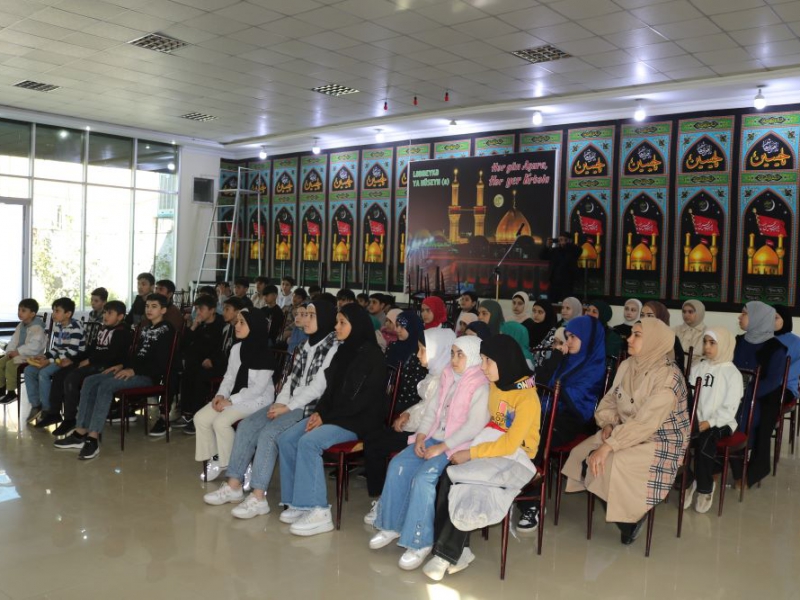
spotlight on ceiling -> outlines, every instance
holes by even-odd
[[[318,142],[318,138],[316,137],[312,139],[314,139],[314,144],[312,148],[312,153],[316,155],[320,154],[321,153],[321,149]]]
[[[540,110],[535,110],[532,115],[532,123],[534,126],[538,126],[542,124],[543,122],[543,116]]]
[[[457,120],[453,119],[448,123],[448,128],[450,133],[456,133],[458,130],[458,125]]]
[[[762,91],[762,87],[759,85],[757,93],[753,101],[753,106],[758,110],[764,109],[767,105],[767,101]]]
[[[385,140],[385,136],[382,129],[376,129],[375,132],[375,141],[378,143],[383,143]]]
[[[261,149],[259,153],[259,159],[263,160],[267,158],[267,155],[266,146],[261,146]]]
[[[637,103],[636,108],[634,112],[633,118],[637,121],[642,121],[646,118],[647,114],[644,108],[642,100],[638,100]]]
[[[174,171],[176,167],[175,164],[176,163],[170,162],[167,166],[168,170],[173,171]]]

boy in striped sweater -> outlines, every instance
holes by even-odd
[[[59,369],[72,367],[74,359],[85,350],[84,332],[82,323],[72,317],[76,308],[73,300],[64,297],[54,301],[52,305],[53,335],[50,349],[45,354],[30,358],[24,372],[26,389],[31,408],[27,421],[31,422],[38,416],[37,427],[45,427],[61,421],[60,413],[50,411],[51,378]]]

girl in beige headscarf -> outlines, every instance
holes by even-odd
[[[717,453],[717,442],[723,437],[730,436],[737,427],[736,414],[744,392],[742,375],[733,362],[735,338],[729,330],[719,327],[707,328],[703,337],[704,355],[692,368],[689,378],[690,385],[694,385],[697,378],[701,378],[701,385],[696,417],[698,436],[693,442],[694,448],[694,469],[695,479],[685,498],[684,508],[691,506],[694,493],[697,492],[696,511],[702,513],[708,512],[712,504],[715,487],[714,470]]]
[[[693,347],[693,356],[692,363],[695,364],[699,361],[703,354],[703,334],[705,330],[704,318],[705,314],[705,308],[702,302],[698,300],[688,300],[682,304],[682,313],[683,323],[673,328],[685,354],[688,355],[689,347]]]
[[[687,408],[687,392],[683,376],[669,355],[674,343],[674,333],[662,322],[656,319],[644,319],[633,326],[632,334],[628,341],[628,359],[621,363],[611,389],[601,400],[595,412],[595,419],[601,431],[572,450],[563,471],[567,478],[566,492],[589,491],[607,502],[606,520],[617,524],[621,531],[621,542],[626,545],[632,543],[640,532],[646,513],[665,498],[673,483],[689,440],[689,414]]]

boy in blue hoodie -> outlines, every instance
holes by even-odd
[[[20,321],[6,347],[4,356],[0,358],[0,404],[7,404],[17,399],[17,372],[18,366],[25,363],[28,359],[41,354],[45,348],[47,340],[43,320],[36,316],[40,306],[35,299],[27,298],[20,301],[18,308],[18,317]]]

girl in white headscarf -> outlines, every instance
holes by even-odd
[[[703,337],[705,326],[704,322],[705,310],[703,303],[698,300],[688,300],[682,304],[682,313],[683,323],[673,328],[683,350],[685,355],[688,355],[689,349],[693,347],[693,364],[697,363],[702,356],[704,344]]]
[[[744,392],[742,375],[733,362],[735,339],[731,332],[722,327],[713,327],[705,330],[703,341],[703,357],[692,366],[688,384],[694,385],[697,378],[701,378],[701,385],[696,417],[698,435],[693,441],[694,449],[694,469],[695,479],[685,499],[684,508],[691,506],[693,495],[697,492],[695,510],[700,513],[708,512],[712,504],[715,487],[714,474],[717,452],[717,443],[721,438],[731,435],[737,428],[736,414]]]
[[[640,320],[643,306],[642,301],[632,298],[625,301],[623,308],[623,323],[622,323],[611,328],[625,340],[631,335],[633,325]]]
[[[526,292],[518,291],[512,297],[512,312],[508,320],[509,321],[514,321],[520,323],[532,318],[532,316],[529,305],[529,296]]]

